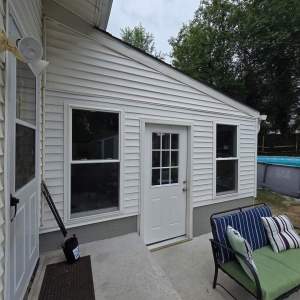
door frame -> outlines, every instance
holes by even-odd
[[[5,134],[4,149],[4,192],[5,228],[5,233],[4,246],[5,250],[4,259],[4,298],[9,300],[10,292],[10,239],[12,238],[10,232],[11,223],[10,218],[11,211],[10,206],[11,182],[12,178],[11,173],[11,167],[10,142],[12,138],[12,134],[11,123],[16,121],[16,116],[12,115],[14,111],[12,107],[12,103],[9,99],[13,84],[16,84],[16,77],[13,83],[10,79],[12,70],[11,60],[13,55],[5,51],[5,91],[4,95],[5,99],[5,115],[4,130]],[[37,184],[39,187],[41,182],[40,149],[40,141],[41,135],[40,131],[41,121],[41,87],[42,89],[41,81],[42,75],[36,76],[36,130],[36,170],[35,168]],[[5,9],[6,21],[5,27],[7,36],[10,37],[10,19],[12,17],[22,37],[27,36],[28,35],[22,22],[20,17],[11,1],[7,1]],[[41,192],[37,191],[37,211],[40,213]],[[37,223],[39,233],[40,221],[40,215],[39,213]],[[32,272],[33,272],[36,266],[35,262]],[[29,277],[27,287],[31,279]],[[26,289],[22,292],[26,294]]]
[[[187,171],[187,182],[186,205],[186,239],[193,239],[193,212],[192,189],[192,160],[193,138],[193,130],[194,124],[191,122],[183,122],[175,120],[157,119],[141,119],[140,122],[140,200],[139,204],[138,225],[138,232],[143,240],[144,242],[145,232],[145,226],[144,222],[145,214],[146,189],[145,176],[145,167],[144,163],[145,159],[145,148],[146,140],[145,142],[146,127],[150,125],[172,126],[176,126],[185,127],[187,130]]]

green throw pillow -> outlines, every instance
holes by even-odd
[[[228,226],[226,232],[228,240],[233,250],[239,253],[244,256],[253,267],[257,273],[257,269],[255,264],[253,260],[253,251],[247,240],[243,238],[239,232],[230,226]],[[238,261],[248,276],[253,280],[254,280],[254,278],[251,272],[247,266],[244,262],[240,257],[236,255],[236,257]]]

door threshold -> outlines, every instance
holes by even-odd
[[[192,240],[193,239],[186,237],[188,236],[182,236],[178,237],[166,240],[149,245],[147,247],[150,252],[158,251],[159,250],[172,246],[182,243]]]

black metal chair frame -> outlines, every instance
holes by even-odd
[[[225,245],[218,242],[213,239],[210,239],[212,250],[215,268],[213,283],[213,289],[219,286],[225,290],[233,299],[238,299],[233,296],[229,290],[224,287],[224,286],[217,282],[218,274],[219,268],[228,276],[238,284],[242,287],[255,298],[259,300],[263,300],[263,295],[261,286],[258,275],[252,265],[248,261],[246,257],[237,252],[230,248]],[[228,251],[241,259],[249,269],[254,279],[255,287],[256,292],[254,293],[237,280],[222,267],[222,263],[219,259],[218,253],[220,248],[226,249]],[[237,208],[216,213],[215,213],[210,216],[210,220],[212,231],[214,228],[213,218],[219,215],[225,215],[229,213],[237,212],[241,212],[248,209],[255,207],[264,206],[268,206],[264,203],[261,204],[251,205]],[[300,289],[300,284],[294,288],[283,294],[274,300],[279,300],[284,299],[288,297]],[[295,229],[300,230],[300,227],[293,226]]]

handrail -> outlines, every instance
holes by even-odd
[[[67,231],[63,222],[59,214],[52,198],[50,193],[44,180],[42,180],[41,183],[41,189],[44,196],[54,216],[61,231],[64,237],[68,236],[67,235]]]

